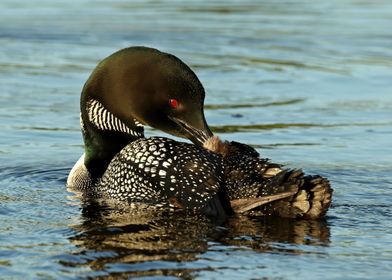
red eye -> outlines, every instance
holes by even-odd
[[[172,109],[176,109],[178,107],[179,103],[176,99],[170,99],[169,101],[169,105]]]

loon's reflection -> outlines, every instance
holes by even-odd
[[[145,263],[157,261],[165,261],[186,263],[198,260],[201,254],[208,251],[211,244],[215,244],[238,246],[244,246],[259,252],[283,252],[300,254],[307,253],[306,246],[296,246],[300,245],[328,246],[330,234],[328,224],[324,221],[291,220],[278,218],[237,216],[231,218],[221,225],[202,215],[191,215],[181,212],[165,211],[146,208],[132,208],[114,209],[91,202],[83,207],[82,216],[83,220],[82,224],[70,226],[78,233],[69,240],[81,250],[71,254],[74,256],[83,255],[83,262],[77,263],[69,263],[62,261],[62,265],[78,265],[87,266],[96,271],[105,271],[108,265]],[[152,275],[162,275],[162,270],[157,271],[148,266],[148,271],[130,269],[126,273],[122,270],[121,275],[131,276]],[[178,275],[180,269],[174,265],[165,270],[165,275]],[[184,268],[188,273],[190,268]]]
[[[302,246],[291,246],[295,245],[329,246],[330,241],[330,232],[328,224],[325,220],[304,220],[286,219],[274,217],[257,217],[237,216],[229,220],[226,226],[230,229],[224,239],[231,245],[239,245],[248,247],[258,251],[283,251],[293,253],[307,253]]]
[[[71,227],[81,233],[71,238],[72,242],[89,250],[104,251],[110,250],[116,252],[119,258],[127,262],[158,260],[190,260],[197,254],[208,250],[207,239],[216,232],[216,228],[212,221],[202,214],[198,215],[187,215],[181,212],[164,211],[146,207],[128,207],[121,209],[113,209],[93,203],[84,206],[82,213],[84,223]]]

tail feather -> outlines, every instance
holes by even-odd
[[[333,191],[328,180],[320,176],[304,176],[303,173],[296,175],[303,180],[296,180],[293,182],[302,182],[302,185],[297,185],[298,189],[293,196],[277,201],[275,201],[265,206],[262,210],[263,213],[269,215],[276,215],[289,218],[295,218],[316,219],[324,216],[326,213],[331,203],[332,193]],[[289,176],[289,181],[295,178]]]

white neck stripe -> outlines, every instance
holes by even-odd
[[[128,127],[119,119],[112,114],[99,102],[96,100],[92,99],[87,102],[87,113],[89,121],[100,130],[104,130],[115,131],[121,132],[133,135],[133,136],[142,137],[144,134],[133,130]],[[135,125],[140,127],[141,125],[140,123],[134,120],[135,121]]]

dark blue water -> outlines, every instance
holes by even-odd
[[[391,217],[392,175],[392,2],[387,0],[361,1],[357,0],[315,1],[188,1],[19,1],[0,2],[0,279],[69,279],[82,278],[117,279],[137,278],[158,279],[305,279],[392,279],[392,228]],[[116,211],[83,204],[66,190],[65,183],[68,172],[83,151],[79,122],[79,95],[84,82],[98,61],[117,50],[131,45],[147,45],[175,54],[193,68],[206,88],[206,117],[213,130],[224,139],[236,140],[253,145],[265,156],[291,167],[301,167],[308,173],[320,174],[329,178],[335,190],[333,204],[325,221],[302,221],[237,217],[220,226],[201,216],[188,216],[176,214]],[[157,131],[148,129],[147,135],[162,135]]]

